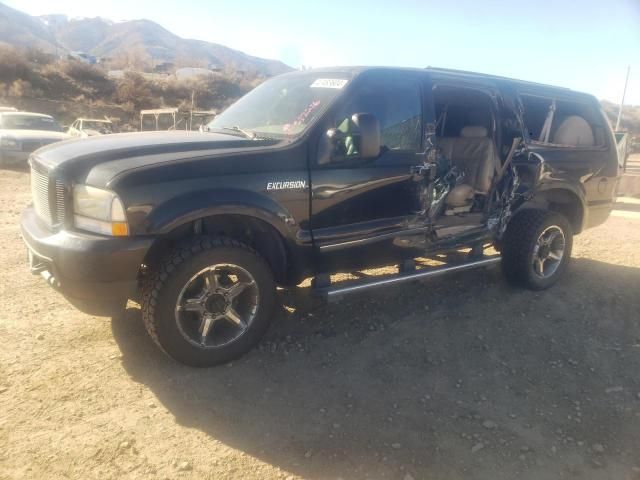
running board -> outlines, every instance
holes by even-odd
[[[410,273],[402,273],[377,279],[369,280],[358,280],[343,282],[342,285],[315,287],[314,292],[322,296],[329,301],[335,300],[344,295],[378,287],[392,285],[410,281],[433,277],[452,272],[468,270],[498,263],[501,258],[499,254],[491,257],[484,257],[464,263],[431,268],[427,267]]]

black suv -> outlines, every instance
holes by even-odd
[[[312,276],[314,291],[331,299],[352,292],[501,262],[508,280],[533,289],[544,289],[555,283],[568,264],[574,234],[605,221],[612,207],[618,172],[616,146],[611,129],[595,97],[566,89],[491,76],[442,69],[336,68],[287,74],[266,81],[197,132],[164,132],[123,134],[68,141],[40,149],[30,157],[33,204],[22,216],[22,234],[28,247],[31,271],[40,274],[83,312],[110,316],[122,309],[128,299],[139,299],[147,330],[159,346],[172,357],[189,365],[208,366],[227,361],[251,349],[266,331],[276,304],[276,287],[291,287]],[[397,263],[398,274],[338,282],[330,275]]]

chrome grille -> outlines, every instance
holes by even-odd
[[[35,210],[38,216],[50,226],[56,225],[64,222],[65,216],[65,195],[64,186],[61,181],[51,179],[46,175],[33,168],[31,170],[31,185],[32,197]],[[53,187],[54,192],[50,192]]]
[[[56,210],[55,208],[57,224],[61,224],[65,222],[65,192],[64,185],[58,180],[55,181],[56,197]]]
[[[49,199],[49,177],[32,168],[31,173],[31,183],[32,197],[36,213],[37,213],[39,217],[50,225],[54,224]]]

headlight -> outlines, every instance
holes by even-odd
[[[119,198],[115,193],[86,185],[75,185],[73,191],[74,224],[76,228],[113,236],[125,236],[129,233],[126,219],[124,206]]]
[[[5,137],[0,140],[0,146],[6,148],[14,149],[18,149],[19,148],[19,144],[17,140],[15,139]]]

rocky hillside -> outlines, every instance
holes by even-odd
[[[624,105],[622,113],[620,127],[622,130],[627,131],[636,135],[640,135],[640,106],[636,105]],[[613,125],[615,125],[619,109],[619,105],[602,99],[601,104],[603,109],[607,114]]]
[[[0,106],[11,106],[24,110],[51,114],[64,123],[70,123],[77,117],[101,117],[105,115],[118,123],[121,129],[136,128],[139,123],[139,113],[141,109],[176,107],[190,110],[192,103],[196,110],[221,110],[265,79],[258,74],[241,73],[230,70],[190,79],[180,79],[171,75],[161,76],[127,71],[120,77],[111,77],[101,65],[91,65],[75,59],[58,59],[39,50],[13,47],[0,44]]]

